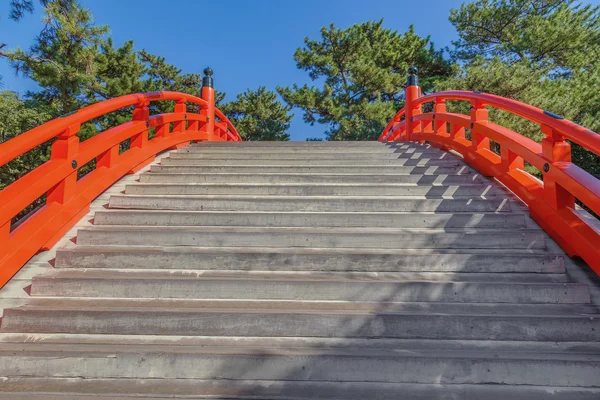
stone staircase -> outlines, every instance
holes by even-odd
[[[480,176],[453,155],[425,145],[364,142],[247,142],[243,143],[200,143],[171,153],[122,194],[112,196],[107,208],[96,213],[93,227],[79,229],[76,242],[58,251],[54,269],[34,277],[26,305],[5,310],[0,331],[0,399],[295,399],[600,399],[600,316],[586,284],[572,282],[565,269],[565,256],[528,216],[523,206],[500,186]]]

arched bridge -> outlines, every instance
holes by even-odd
[[[422,95],[415,69],[410,69],[404,107],[390,122],[377,142],[243,142],[230,121],[215,107],[212,71],[206,69],[201,97],[169,92],[134,94],[102,102],[49,122],[0,145],[0,166],[51,140],[51,159],[0,191],[0,350],[0,399],[200,399],[600,399],[600,315],[598,311],[600,260],[600,181],[571,162],[570,141],[600,156],[600,136],[553,113],[505,98],[477,92],[451,91]],[[500,109],[539,125],[545,138],[540,144],[489,120],[488,108]],[[115,112],[132,112],[131,120],[80,142],[81,125]],[[469,104],[470,115],[448,112],[447,100]],[[156,114],[155,103],[174,101],[174,112]],[[540,171],[541,177],[527,173],[526,162]]]

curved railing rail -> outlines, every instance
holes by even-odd
[[[36,147],[53,139],[50,160],[17,180],[0,192],[0,288],[37,252],[49,249],[82,217],[89,211],[90,202],[124,175],[135,172],[153,160],[155,155],[165,150],[184,146],[193,141],[241,141],[239,134],[222,112],[215,108],[211,71],[204,71],[208,74],[203,81],[202,98],[178,92],[157,92],[128,95],[112,99],[86,107],[73,114],[53,120],[0,144],[0,167]],[[132,120],[103,132],[81,143],[77,135],[82,124],[99,117],[127,107],[133,107]],[[16,228],[11,227],[11,220],[23,210],[45,194],[45,204]],[[150,116],[148,106],[152,101],[175,101],[174,112]],[[94,169],[78,181],[78,169],[95,159],[96,164]],[[199,113],[187,112],[187,102],[199,105]],[[129,139],[130,143],[129,149],[120,154],[120,144]],[[149,139],[149,131],[154,127],[154,137]]]
[[[578,256],[585,260],[594,271],[600,275],[600,223],[589,214],[575,206],[575,199],[579,200],[596,214],[600,216],[600,180],[571,162],[571,148],[567,139],[600,156],[600,135],[550,112],[513,100],[489,94],[465,91],[449,91],[420,96],[416,74],[413,69],[406,92],[406,103],[387,126],[380,137],[379,141],[426,141],[437,147],[458,152],[464,157],[465,161],[485,176],[496,178],[527,204],[532,217],[571,257]],[[487,106],[506,111],[538,124],[545,138],[539,143],[488,120]],[[446,112],[446,100],[460,100],[469,102],[471,106],[470,116]],[[524,164],[525,160],[543,173],[543,182],[525,171]],[[433,103],[433,112],[423,113],[422,107],[426,103]],[[490,139],[500,147],[500,155],[490,149]],[[466,137],[469,130],[470,138]]]

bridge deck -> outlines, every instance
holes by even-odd
[[[588,399],[600,396],[600,318],[593,300],[598,292],[547,235],[528,216],[522,204],[498,184],[478,175],[453,155],[425,145],[340,142],[258,143],[201,143],[173,152],[137,175],[122,180],[92,205],[92,212],[51,251],[38,255],[0,293],[0,307],[5,308],[0,331],[0,398],[61,399],[103,394],[102,399],[132,398],[374,399],[403,398],[544,399],[551,393],[562,399]]]

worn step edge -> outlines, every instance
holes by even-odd
[[[486,228],[497,227],[501,230],[505,229],[526,228],[525,214],[509,213],[489,214],[483,213],[448,214],[429,212],[406,213],[372,212],[292,212],[262,211],[196,211],[174,210],[144,210],[110,209],[96,212],[93,219],[94,225],[131,225],[154,226],[225,226],[229,225],[246,226],[269,226],[306,227],[310,226],[333,227],[352,226],[371,227],[456,228]]]
[[[470,282],[493,283],[511,283],[517,285],[533,283],[569,283],[569,277],[564,273],[500,273],[490,272],[480,273],[458,272],[357,272],[303,271],[274,271],[214,270],[207,270],[175,269],[170,270],[150,269],[121,269],[115,267],[108,269],[73,268],[65,269],[50,269],[40,272],[33,279],[116,279],[128,280],[133,279],[161,280],[212,279],[253,280],[264,281],[275,280],[308,282],[312,281],[351,282]]]
[[[565,273],[564,254],[550,254],[533,249],[522,250],[514,249],[508,255],[505,250],[484,249],[396,249],[316,248],[227,247],[135,246],[117,246],[95,245],[87,246],[79,245],[57,249],[55,266],[59,268],[85,267],[90,268],[105,268],[109,266],[124,268],[206,269],[267,270],[295,269],[300,270],[362,271],[366,269],[377,271],[482,272],[502,272]],[[152,262],[147,261],[151,256]]]
[[[375,349],[396,349],[404,351],[410,351],[416,349],[421,351],[438,352],[450,351],[452,352],[473,351],[535,353],[556,354],[585,354],[600,355],[600,342],[558,342],[512,341],[407,339],[368,339],[346,338],[282,337],[265,338],[257,337],[185,336],[123,335],[73,334],[40,333],[36,334],[9,333],[0,333],[0,343],[9,343],[18,344],[29,343],[53,345],[58,344],[64,345],[77,344],[100,345],[137,345],[148,346],[163,345],[175,347],[196,346],[246,347],[259,348],[309,348],[313,349],[326,348]]]
[[[117,379],[48,378],[0,378],[0,399],[61,400],[69,399],[74,400],[73,396],[92,397],[96,400],[121,400],[126,397],[141,400],[191,399],[200,397],[206,400],[347,400],[429,400],[433,399],[448,400],[503,400],[507,399],[522,400],[546,400],[550,398],[557,400],[588,400],[600,396],[600,389],[549,386],[503,385],[488,384],[472,385],[446,384],[401,384],[354,382],[320,382],[211,380]]]
[[[229,313],[244,315],[250,313],[281,315],[319,315],[323,314],[355,316],[398,315],[402,316],[479,317],[517,317],[523,320],[529,317],[536,318],[554,317],[562,319],[600,319],[600,307],[590,304],[523,304],[519,305],[498,303],[454,303],[432,302],[376,302],[354,301],[289,300],[231,299],[167,299],[162,298],[140,299],[97,298],[75,297],[62,298],[46,297],[30,297],[18,307],[6,310],[19,311],[55,311],[84,312],[88,310],[99,313],[112,311],[141,313],[148,312],[169,312],[185,314],[194,313],[206,313],[210,314]]]
[[[450,283],[432,282],[343,282],[270,280],[266,281],[248,281],[228,279],[136,279],[130,278],[126,280],[112,279],[56,278],[38,277],[33,279],[31,296],[75,297],[104,298],[156,298],[217,299],[314,300],[333,301],[434,302],[514,304],[590,304],[590,295],[587,285],[562,283],[495,283],[473,282]]]

